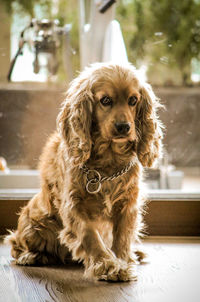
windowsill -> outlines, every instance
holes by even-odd
[[[163,236],[200,236],[200,192],[192,192],[190,193],[181,191],[167,190],[152,190],[148,192],[148,197],[149,201],[145,210],[146,213],[144,219],[147,226],[147,234]],[[40,189],[0,189],[0,234],[5,234],[8,229],[16,229],[18,217],[16,213],[19,213],[21,208],[37,193],[38,193]]]
[[[200,198],[200,190],[195,191],[181,190],[169,190],[171,189],[165,190],[160,189],[158,190],[149,190],[148,192],[148,196],[150,200],[172,200],[170,199],[177,200],[199,200]]]
[[[148,190],[147,192],[147,196],[149,200],[178,200],[200,200],[200,191],[196,191],[176,190]],[[40,190],[39,188],[35,189],[29,189],[25,188],[27,189],[0,189],[0,199],[3,200],[27,200],[31,199],[34,195],[38,193]]]
[[[22,188],[24,189],[0,189],[0,199],[3,200],[28,200],[30,199],[41,190],[39,189],[26,189]]]

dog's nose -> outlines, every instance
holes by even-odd
[[[128,123],[123,122],[121,123],[115,123],[115,126],[118,132],[118,133],[123,134],[124,134],[124,135],[128,133],[130,129],[130,124]]]

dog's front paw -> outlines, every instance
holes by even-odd
[[[120,269],[120,265],[118,261],[117,263],[117,260],[104,260],[104,261],[94,264],[93,269],[93,276],[99,280],[103,280],[118,281],[118,274]]]
[[[127,281],[136,280],[137,276],[133,265],[128,264],[125,262],[121,260],[117,259],[104,259],[100,261],[92,264],[86,271],[86,275],[94,278],[98,280],[115,281]]]
[[[126,267],[125,269],[120,269],[119,274],[119,281],[137,281],[137,277],[136,266],[134,263],[129,263]]]

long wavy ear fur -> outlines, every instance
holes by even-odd
[[[144,167],[151,167],[155,160],[161,156],[162,143],[161,141],[163,136],[162,133],[162,129],[163,127],[157,116],[157,110],[159,107],[163,107],[159,102],[154,93],[150,85],[146,83],[142,85],[142,87],[140,91],[141,95],[141,100],[138,105],[137,109],[136,118],[136,127],[139,140],[138,139],[137,151],[138,157],[140,161]]]
[[[63,137],[66,144],[70,160],[74,166],[82,165],[90,156],[92,141],[91,143],[90,131],[92,119],[93,103],[93,98],[88,78],[83,76],[82,74],[72,82],[69,89],[67,93],[66,99],[63,104],[60,112],[57,119],[57,128],[59,132]]]

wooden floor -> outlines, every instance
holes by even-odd
[[[149,263],[138,266],[138,272],[139,276],[137,282],[117,283],[96,282],[88,281],[83,278],[83,268],[79,265],[60,267],[22,267],[14,265],[10,256],[10,248],[0,243],[0,301],[3,302],[28,302],[38,302],[42,301],[47,302],[55,301],[60,302],[64,301],[69,302],[134,302],[200,302],[200,238],[147,238],[144,243],[144,250],[149,254]]]

